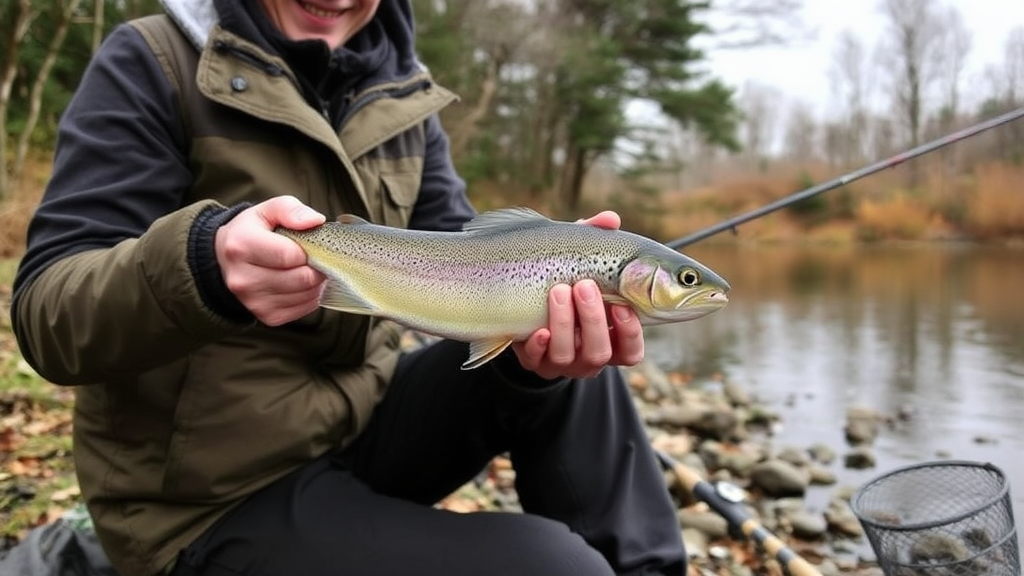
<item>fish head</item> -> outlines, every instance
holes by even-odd
[[[647,325],[687,321],[702,317],[720,309],[728,303],[727,293],[730,287],[727,281],[713,271],[687,256],[674,252],[670,255],[660,256],[642,255],[625,264],[619,274],[619,294],[637,312],[643,323]]]

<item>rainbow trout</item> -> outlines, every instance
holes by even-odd
[[[298,242],[306,252],[309,265],[329,278],[319,303],[323,307],[350,313],[383,317],[429,334],[470,343],[470,355],[462,369],[474,369],[494,358],[513,342],[525,339],[537,329],[547,326],[548,292],[557,283],[571,284],[587,277],[597,283],[606,302],[631,306],[645,325],[693,320],[726,306],[729,283],[700,263],[651,239],[621,230],[610,230],[574,223],[553,221],[529,209],[517,208],[485,212],[466,224],[462,232],[428,232],[385,227],[348,215],[305,232],[279,228],[275,231]]]

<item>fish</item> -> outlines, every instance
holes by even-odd
[[[307,264],[327,277],[319,302],[321,307],[348,313],[385,318],[427,334],[470,343],[469,357],[461,367],[466,370],[485,365],[514,342],[524,340],[548,323],[548,292],[558,283],[572,284],[586,278],[596,281],[605,302],[631,306],[644,326],[697,319],[722,308],[728,301],[729,284],[711,269],[653,239],[627,231],[605,229],[577,223],[552,220],[529,208],[504,208],[481,213],[464,225],[462,231],[421,231],[374,224],[350,214],[301,232],[278,226],[274,231],[297,242],[307,254]]]

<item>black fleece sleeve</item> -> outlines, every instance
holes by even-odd
[[[463,224],[474,217],[476,213],[466,195],[466,185],[456,172],[451,158],[448,138],[436,114],[426,121],[426,149],[419,196],[411,217],[409,229],[457,231],[461,229]]]
[[[52,178],[28,230],[27,248],[15,280],[15,294],[41,271],[62,258],[92,249],[111,247],[126,239],[141,236],[157,218],[182,207],[184,194],[193,179],[187,165],[187,144],[176,98],[170,84],[142,36],[133,28],[124,24],[113,31],[87,69],[76,92],[61,119]]]

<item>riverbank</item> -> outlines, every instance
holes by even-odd
[[[773,409],[757,401],[738,383],[717,379],[698,382],[678,373],[666,373],[648,361],[624,371],[638,409],[647,426],[652,445],[712,481],[725,480],[741,487],[753,516],[827,576],[835,574],[880,575],[865,544],[861,528],[848,506],[854,487],[836,483],[836,467],[869,465],[871,461],[870,443],[885,417],[865,409],[853,411],[845,428],[858,447],[833,446],[817,443],[805,446],[773,447],[772,430],[783,423]],[[0,521],[3,539],[0,551],[17,543],[33,527],[51,522],[82,504],[73,473],[70,408],[73,400],[70,390],[42,383],[8,346],[4,346],[4,386],[0,390]],[[666,470],[666,484],[678,506],[681,532],[697,574],[778,574],[778,564],[749,543],[732,539],[724,519],[684,491],[678,479]],[[496,458],[484,473],[438,505],[458,513],[485,510],[520,511],[514,488],[515,473],[507,459]],[[831,494],[827,507],[818,510],[804,498],[811,487],[827,488]],[[418,346],[420,341],[409,338],[406,346]]]
[[[837,482],[837,467],[870,467],[874,460],[870,445],[887,418],[865,407],[851,410],[847,423],[840,423],[852,441],[850,446],[831,446],[818,442],[802,446],[774,446],[773,430],[783,422],[773,409],[757,401],[739,383],[721,379],[696,381],[680,373],[664,372],[649,361],[623,370],[638,409],[646,425],[652,445],[711,482],[725,481],[740,488],[750,515],[826,576],[836,575],[881,576],[861,526],[848,505],[856,487]],[[684,490],[679,478],[666,469],[666,485],[677,505],[681,532],[691,559],[693,575],[729,574],[735,576],[782,573],[779,564],[751,542],[734,539],[724,518]],[[440,506],[457,512],[520,510],[514,488],[515,473],[507,459],[497,458],[482,475],[443,501]],[[804,498],[810,489],[827,490],[832,493],[823,509]]]

